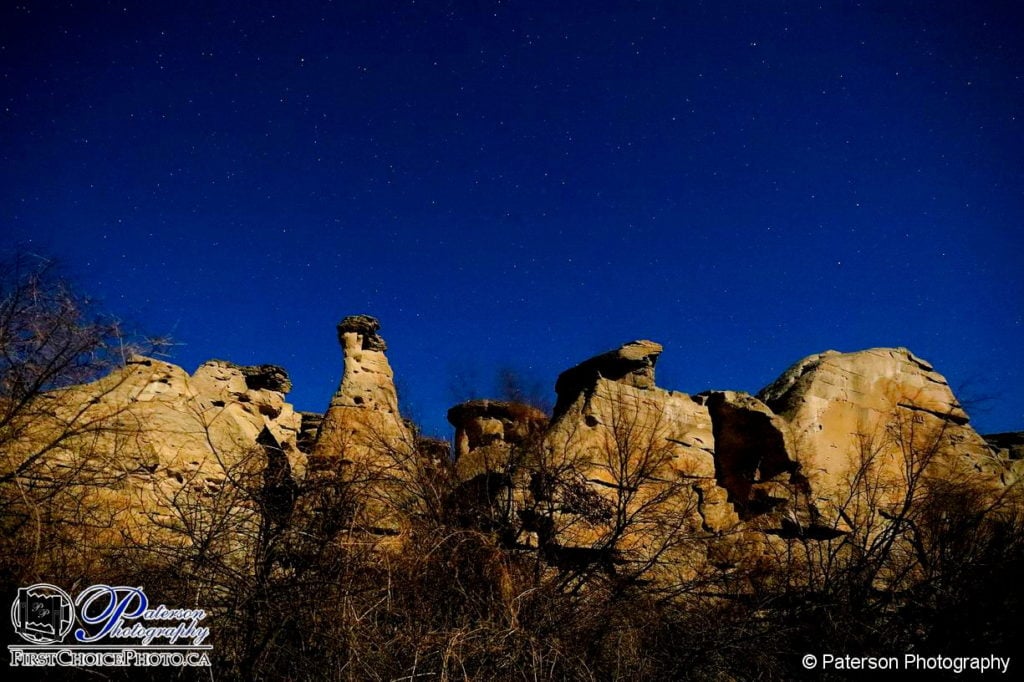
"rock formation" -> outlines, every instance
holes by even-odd
[[[711,391],[698,395],[697,399],[707,408],[714,435],[714,454],[717,482],[728,491],[729,500],[741,518],[749,518],[768,512],[787,501],[790,495],[779,488],[779,483],[791,483],[798,466],[792,458],[793,449],[789,426],[762,402],[746,393],[730,391]]]
[[[599,564],[612,573],[633,567],[675,567],[661,577],[670,581],[707,565],[730,566],[737,552],[766,552],[782,538],[824,540],[859,530],[867,501],[889,514],[914,487],[929,479],[975,485],[996,495],[1021,474],[1021,434],[997,434],[988,443],[975,432],[942,375],[907,350],[879,348],[852,353],[825,352],[804,358],[755,396],[735,391],[707,391],[693,396],[657,387],[654,371],[663,347],[651,340],[634,341],[565,370],[556,381],[557,402],[551,422],[537,409],[512,402],[477,400],[451,407],[447,417],[456,430],[453,453],[445,441],[419,439],[401,417],[392,372],[376,318],[356,314],[336,326],[344,363],[342,378],[325,414],[297,413],[284,399],[291,385],[285,370],[272,365],[245,367],[214,359],[191,374],[166,362],[138,356],[102,380],[40,395],[34,420],[11,446],[14,460],[28,458],[65,424],[77,421],[95,427],[53,445],[39,461],[49,474],[91,476],[79,509],[109,517],[90,519],[88,527],[106,528],[92,539],[111,543],[175,525],[181,490],[213,500],[234,482],[237,466],[262,476],[262,491],[279,526],[287,522],[302,483],[313,475],[344,483],[355,527],[370,534],[398,536],[407,528],[417,496],[447,490],[440,506],[457,523],[496,533],[504,547],[532,548],[557,566]]]
[[[555,389],[558,398],[554,411],[554,421],[567,411],[580,395],[592,389],[601,378],[640,389],[654,388],[655,382],[655,365],[663,349],[660,344],[645,340],[637,340],[626,344],[616,349],[591,358],[564,372],[558,378]]]
[[[739,519],[724,487],[719,485],[715,459],[715,435],[707,405],[687,394],[660,389],[655,382],[655,367],[663,347],[651,341],[635,341],[585,361],[561,374],[556,384],[557,400],[554,417],[544,440],[541,470],[532,482],[531,493],[541,518],[532,520],[540,544],[549,560],[563,566],[589,562],[625,574],[651,566],[666,581],[705,563],[709,543],[698,542],[735,526]],[[658,567],[673,567],[666,575]]]
[[[905,494],[909,470],[926,468],[951,478],[973,473],[1005,478],[1007,470],[968,423],[968,417],[943,378],[932,366],[903,348],[878,348],[852,353],[825,352],[802,359],[761,392],[758,397],[789,424],[793,440],[790,451],[812,493],[812,508],[838,524],[839,507],[850,492],[851,482],[870,470],[878,488],[885,490],[889,502],[897,501]]]
[[[400,511],[409,492],[406,484],[416,479],[420,468],[414,435],[400,414],[392,370],[385,353],[387,345],[378,333],[381,324],[374,318],[366,315],[355,315],[344,318],[337,326],[338,340],[342,348],[344,369],[341,381],[320,424],[319,431],[310,456],[310,468],[338,475],[352,487],[353,494],[360,498],[355,525],[371,532],[389,535],[399,534],[405,524]]]
[[[998,455],[1002,459],[1011,460],[1017,469],[1017,463],[1024,462],[1024,432],[1005,432],[1007,433],[990,434],[983,436],[986,441]]]
[[[617,496],[623,488],[635,485],[629,478],[638,477],[663,483],[693,496],[693,511],[701,527],[721,529],[736,523],[735,515],[724,490],[718,486],[714,455],[715,437],[707,407],[687,394],[657,388],[655,381],[655,365],[662,351],[661,344],[642,340],[628,343],[617,349],[592,358],[562,373],[555,384],[558,397],[553,423],[547,437],[548,450],[558,466],[572,466],[597,490]]]
[[[230,481],[261,470],[267,464],[257,443],[261,433],[273,439],[290,472],[301,477],[306,461],[295,445],[301,418],[283,398],[290,384],[284,370],[276,366],[245,367],[214,360],[201,365],[192,376],[173,364],[137,355],[123,367],[95,382],[41,395],[31,431],[11,446],[24,459],[36,452],[46,453],[38,462],[56,477],[71,472],[75,478],[65,490],[67,504],[73,505],[77,527],[90,529],[80,540],[83,548],[96,544],[114,546],[123,542],[144,542],[160,529],[181,524],[185,499],[214,499]]]
[[[473,400],[452,407],[447,414],[448,421],[455,427],[455,463],[458,480],[468,480],[482,473],[505,470],[509,464],[509,458],[513,448],[526,444],[543,432],[548,422],[547,416],[538,409],[523,404],[503,401]]]
[[[651,341],[635,341],[585,361],[561,374],[556,384],[557,400],[554,417],[543,438],[543,447],[519,457],[517,477],[508,477],[509,437],[511,418],[508,404],[476,401],[452,408],[448,418],[455,427],[459,480],[485,482],[489,497],[466,492],[476,506],[501,498],[512,504],[536,544],[550,549],[553,562],[569,554],[598,562],[601,549],[615,545],[619,563],[667,561],[665,539],[674,535],[672,552],[678,551],[679,539],[701,538],[707,560],[729,553],[737,542],[752,548],[762,534],[822,541],[848,532],[866,496],[894,505],[919,481],[907,481],[907,472],[917,466],[921,475],[947,477],[972,476],[983,485],[998,486],[1013,477],[1005,456],[997,456],[972,429],[945,381],[930,365],[903,349],[874,349],[845,355],[831,351],[802,360],[756,397],[736,391],[710,391],[693,396],[656,387],[655,367],[663,347]],[[701,562],[691,555],[684,559],[690,567]],[[494,490],[510,490],[505,499]]]
[[[548,422],[547,416],[536,408],[516,402],[481,400],[473,400],[452,407],[447,414],[448,420],[455,428],[454,460],[451,464],[454,486],[444,501],[445,513],[457,524],[496,533],[506,546],[536,547],[536,538],[523,528],[521,517],[532,506],[528,490],[531,474],[536,471],[538,446]]]
[[[377,332],[381,326],[375,318],[365,315],[355,315],[344,318],[337,326],[338,340],[342,348],[344,369],[341,381],[323,418],[313,452],[315,458],[338,458],[344,461],[380,460],[378,452],[411,443],[412,435],[400,416],[393,373],[385,353],[387,345]]]

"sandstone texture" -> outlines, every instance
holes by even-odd
[[[356,315],[344,318],[337,326],[338,340],[342,349],[344,369],[341,381],[320,424],[319,433],[311,453],[318,458],[339,458],[344,461],[361,462],[379,459],[378,454],[412,441],[412,434],[400,416],[393,372],[385,353],[387,345],[378,333],[381,324],[374,318],[366,315]]]
[[[1009,470],[968,424],[969,419],[944,378],[931,365],[904,348],[877,348],[853,353],[824,352],[802,359],[760,392],[758,397],[789,424],[793,440],[790,451],[811,491],[811,505],[834,520],[854,479],[869,470],[888,500],[895,504],[905,493],[910,469],[926,467],[932,473],[955,478],[971,473],[1000,478],[1005,484]],[[923,461],[926,452],[930,461]]]
[[[658,387],[654,372],[664,347],[650,340],[636,340],[577,364],[557,377],[554,415],[512,401],[473,400],[449,409],[455,442],[421,438],[401,417],[393,375],[377,319],[355,314],[336,326],[343,359],[342,378],[324,414],[297,412],[284,398],[292,385],[285,370],[273,365],[244,366],[213,359],[189,375],[178,366],[142,356],[94,383],[42,394],[11,448],[9,462],[30,461],[38,479],[77,477],[83,482],[67,499],[96,543],[143,542],[158,530],[181,526],[182,499],[221,501],[243,474],[259,474],[264,506],[272,524],[286,524],[301,486],[320,477],[342,484],[353,507],[352,528],[369,535],[402,537],[424,500],[457,524],[494,533],[504,547],[537,550],[550,564],[562,567],[598,566],[612,574],[649,573],[664,581],[732,567],[739,555],[778,556],[783,540],[823,541],[864,530],[875,512],[892,515],[908,496],[931,480],[975,486],[995,499],[1011,488],[1024,470],[1021,433],[978,436],[942,374],[904,348],[878,348],[850,353],[827,351],[803,359],[755,396],[740,391],[714,390],[691,395]],[[70,437],[55,437],[73,423]]]
[[[673,562],[668,558],[696,552],[703,563],[708,546],[690,541],[708,538],[740,521],[724,489],[716,483],[713,428],[706,407],[689,395],[662,390],[655,385],[655,365],[663,347],[651,341],[636,341],[583,362],[561,374],[556,384],[558,400],[550,426],[536,410],[504,402],[475,401],[453,407],[448,419],[456,428],[456,475],[463,482],[452,505],[460,521],[497,532],[507,546],[538,549],[547,561],[571,572],[595,565],[601,570],[627,575],[655,564],[691,567],[695,561]]]
[[[1007,432],[1005,433],[993,434],[985,435],[984,438],[991,447],[1003,457],[1015,461],[1024,460],[1024,432]]]
[[[528,405],[505,401],[473,400],[452,407],[447,414],[448,420],[455,428],[454,462],[459,480],[468,480],[479,474],[502,471],[510,465],[510,459],[514,447],[528,445],[547,427],[548,417],[541,411]]]
[[[735,522],[733,508],[726,504],[726,494],[716,483],[715,436],[707,407],[687,394],[656,387],[654,368],[663,347],[651,341],[635,341],[586,361],[563,373],[556,384],[558,406],[546,443],[556,466],[571,466],[596,489],[619,498],[621,490],[636,487],[641,477],[649,484],[693,494],[693,512],[699,516],[700,525],[712,528],[727,526]]]
[[[401,510],[406,504],[409,483],[416,479],[421,469],[413,431],[400,415],[393,373],[386,355],[387,344],[379,334],[380,324],[375,318],[365,315],[346,316],[337,326],[337,336],[342,350],[344,369],[340,383],[320,423],[315,442],[311,446],[310,467],[327,475],[337,476],[349,484],[358,500],[355,524],[364,530],[385,535],[399,535],[406,525]]]
[[[782,491],[778,482],[790,483],[798,464],[792,459],[793,447],[789,425],[759,400],[743,392],[727,391],[711,391],[699,395],[697,399],[707,408],[714,435],[714,454],[717,482],[728,491],[729,501],[741,517],[748,518],[771,511],[789,498],[788,494],[778,495]]]
[[[217,360],[206,362],[191,376],[175,365],[155,359],[136,356],[123,367],[96,382],[41,395],[31,427],[13,447],[24,460],[42,452],[37,462],[55,477],[72,475],[76,483],[64,491],[69,497],[58,504],[73,504],[81,528],[90,529],[82,544],[144,542],[158,529],[180,526],[187,511],[184,499],[214,499],[230,481],[266,466],[258,440],[262,432],[274,440],[291,473],[302,476],[306,460],[295,445],[301,419],[283,397],[290,384],[284,370],[275,366],[245,367]]]
[[[592,389],[600,378],[641,389],[653,388],[655,384],[655,365],[663,350],[661,344],[646,340],[637,340],[625,344],[619,348],[591,358],[564,372],[558,378],[555,388],[558,399],[554,411],[555,421],[574,403],[580,394]]]
[[[452,407],[446,415],[456,431],[449,469],[454,484],[444,501],[444,511],[450,520],[460,525],[495,533],[504,545],[511,547],[537,547],[536,536],[522,523],[523,514],[529,514],[532,502],[529,492],[530,483],[537,470],[538,447],[548,423],[548,416],[532,406],[511,401],[473,400]]]
[[[508,523],[520,518],[522,527],[505,530],[517,542],[541,547],[555,563],[570,555],[584,561],[610,561],[621,565],[728,563],[735,551],[771,553],[771,537],[829,540],[855,530],[868,503],[894,507],[931,477],[979,483],[997,493],[1016,477],[1007,455],[1014,441],[1004,436],[1005,453],[996,452],[968,425],[968,418],[941,374],[905,349],[873,349],[847,354],[830,351],[803,359],[756,396],[736,391],[709,391],[693,396],[657,387],[654,371],[663,346],[643,339],[591,358],[564,372],[556,382],[557,404],[541,446],[527,453],[513,448],[528,431],[503,402],[476,401],[452,408],[448,418],[455,427],[458,480],[475,482],[463,492],[476,508],[490,504],[490,523],[496,513]],[[494,512],[495,499],[510,507]],[[601,551],[613,547],[616,556],[601,556]]]

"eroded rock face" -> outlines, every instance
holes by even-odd
[[[982,474],[987,477],[1005,476],[1007,471],[968,423],[968,417],[943,378],[932,366],[903,348],[878,348],[852,353],[827,352],[803,358],[757,396],[790,425],[793,441],[791,452],[812,492],[812,504],[827,517],[837,521],[838,506],[846,503],[854,480],[864,481],[862,473],[870,470],[879,488],[891,502],[899,499],[906,491],[909,455],[917,457],[911,468],[927,466],[930,474],[945,476],[953,480],[958,476]],[[926,452],[930,461],[921,460]]]
[[[212,360],[201,365],[191,377],[191,382],[201,394],[222,402],[226,405],[239,404],[244,411],[260,413],[273,422],[284,415],[284,423],[288,424],[289,434],[275,433],[275,437],[287,442],[294,442],[299,430],[293,428],[298,419],[292,407],[284,401],[284,395],[291,390],[291,381],[283,368],[274,365],[242,366],[222,360]]]
[[[387,346],[378,333],[380,323],[366,314],[345,317],[337,326],[338,339],[343,352],[344,371],[339,385],[322,420],[310,457],[311,468],[328,475],[338,475],[350,484],[352,494],[359,499],[354,524],[368,532],[390,536],[398,535],[406,524],[401,511],[409,491],[406,484],[417,475],[419,464],[414,435],[400,414],[392,370],[385,354]]]
[[[455,427],[455,464],[458,479],[464,481],[482,473],[505,470],[513,448],[527,443],[541,434],[548,424],[548,417],[541,411],[525,404],[503,401],[473,400],[452,407],[447,414],[448,421]]]
[[[323,419],[323,414],[311,412],[299,412],[301,420],[299,433],[297,437],[297,445],[299,450],[307,454],[311,454],[315,446]]]
[[[637,340],[625,344],[619,348],[591,358],[564,372],[558,378],[555,389],[558,398],[554,411],[554,420],[558,420],[563,413],[576,401],[579,395],[593,388],[600,377],[622,384],[642,389],[653,388],[655,384],[655,365],[663,349],[662,345],[648,340]]]
[[[793,415],[810,401],[819,405],[823,402],[854,405],[860,410],[885,411],[896,405],[919,411],[924,411],[956,424],[967,424],[968,417],[952,393],[946,380],[928,363],[904,348],[875,348],[852,353],[829,351],[807,357],[793,365],[777,380],[760,391],[758,396],[778,414]]]
[[[1024,476],[1024,432],[1007,432],[998,434],[992,434],[983,436],[995,455],[999,462],[1007,464],[1010,472],[1003,474],[1004,483],[1018,482]]]
[[[245,461],[255,462],[274,523],[286,523],[307,470],[345,479],[357,529],[397,537],[407,525],[413,486],[431,478],[453,484],[444,509],[458,523],[496,533],[505,547],[532,547],[555,566],[580,562],[616,566],[658,564],[661,580],[678,580],[707,565],[730,565],[740,554],[770,554],[781,537],[822,540],[857,531],[864,514],[893,508],[907,492],[909,470],[948,482],[972,482],[997,491],[1022,475],[1021,434],[1000,434],[987,443],[974,430],[943,376],[905,349],[878,348],[852,353],[829,351],[802,359],[755,397],[738,391],[708,391],[694,396],[657,387],[654,372],[663,347],[652,341],[634,341],[583,362],[558,376],[555,416],[512,402],[477,400],[454,406],[447,415],[455,430],[454,453],[445,441],[419,440],[400,414],[393,376],[377,319],[360,314],[342,319],[337,329],[344,360],[343,376],[325,414],[297,413],[284,399],[291,384],[284,369],[271,365],[246,367],[219,360],[207,361],[191,375],[172,364],[140,356],[102,380],[40,396],[38,416],[14,447],[15,462],[76,414],[97,420],[104,427],[54,449],[45,462],[56,472],[78,470],[105,477],[102,485],[89,484],[84,511],[106,515],[80,527],[110,529],[89,539],[110,544],[176,523],[175,501],[183,489],[213,500],[234,480],[230,472]]]
[[[291,458],[293,468],[302,472],[305,458],[298,453],[296,441],[301,419],[280,390],[250,386],[246,378],[260,373],[261,369],[215,360],[204,363],[190,376],[177,366],[151,358],[135,357],[123,368],[92,384],[73,388],[63,397],[73,402],[95,400],[98,408],[108,412],[126,428],[133,422],[139,433],[138,446],[118,442],[118,452],[149,451],[159,460],[159,468],[168,468],[187,477],[191,471],[187,465],[179,472],[173,468],[175,464],[199,460],[204,466],[217,459],[226,466],[256,445],[260,432],[267,429]],[[291,387],[283,369],[274,367],[278,388]]]
[[[756,397],[736,391],[710,391],[694,396],[664,390],[654,385],[654,369],[662,346],[640,340],[586,361],[562,374],[557,382],[558,406],[546,436],[543,467],[560,472],[564,490],[531,488],[533,502],[551,500],[546,537],[557,550],[599,548],[616,532],[613,508],[650,515],[617,539],[618,546],[642,562],[646,548],[656,548],[665,535],[664,520],[673,516],[683,522],[670,531],[696,537],[703,530],[708,561],[741,545],[754,546],[774,536],[826,540],[853,530],[862,520],[858,515],[871,505],[894,505],[910,493],[907,472],[915,468],[925,476],[998,488],[1014,478],[1016,472],[969,427],[967,416],[942,377],[930,365],[904,349],[876,349],[846,354],[830,351],[802,360]],[[478,437],[487,439],[486,427]]]
[[[796,461],[790,458],[793,448],[789,425],[759,400],[743,392],[727,391],[711,391],[699,395],[698,399],[706,406],[711,420],[715,446],[714,455],[717,480],[728,492],[730,501],[742,517],[747,518],[768,512],[786,502],[790,496],[772,495],[781,489],[772,482],[792,483],[798,468]]]
[[[1024,460],[1024,432],[1005,432],[1007,433],[991,434],[983,436],[985,440],[996,452],[1000,452],[1005,459],[1014,460]]]
[[[740,521],[724,487],[718,484],[715,460],[715,435],[708,407],[687,394],[661,389],[654,384],[654,367],[662,347],[651,341],[638,341],[590,359],[560,375],[557,385],[558,407],[544,443],[549,469],[559,472],[564,482],[534,495],[551,498],[550,538],[555,562],[580,551],[594,552],[614,541],[618,557],[590,557],[596,561],[613,560],[630,566],[652,561],[688,570],[704,561],[706,548],[682,542],[681,538],[707,537],[732,527]],[[688,556],[697,551],[700,559]]]
[[[505,401],[473,400],[452,407],[447,414],[449,422],[455,427],[452,473],[454,477],[452,490],[444,501],[445,512],[451,521],[460,525],[496,533],[506,546],[537,546],[536,537],[530,529],[523,528],[522,515],[527,514],[531,504],[529,490],[531,477],[536,471],[536,455],[549,418],[542,411],[525,404]]]
[[[77,497],[75,515],[92,514],[95,518],[78,518],[84,527],[98,529],[82,540],[84,546],[94,543],[116,546],[127,538],[142,542],[160,529],[180,523],[185,499],[213,499],[229,481],[259,471],[267,464],[259,445],[261,433],[274,440],[291,476],[303,476],[306,458],[295,445],[301,419],[279,390],[290,385],[284,370],[243,367],[221,361],[206,362],[190,377],[182,368],[160,360],[136,356],[123,367],[94,382],[44,394],[38,400],[42,413],[52,413],[53,419],[36,418],[31,432],[12,446],[28,454],[64,431],[74,435],[50,450],[40,462],[57,473],[73,469],[82,488],[70,487],[68,493]],[[260,376],[255,384],[246,380]]]
[[[319,458],[338,458],[351,461],[378,459],[378,451],[412,442],[412,435],[400,416],[393,372],[385,354],[387,346],[378,333],[381,324],[374,318],[366,315],[356,315],[344,318],[337,326],[338,339],[343,351],[344,372],[340,383],[322,420],[313,455]]]

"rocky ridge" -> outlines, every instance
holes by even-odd
[[[409,495],[425,474],[454,482],[444,507],[456,522],[497,531],[506,546],[538,549],[554,564],[570,560],[624,566],[725,564],[731,551],[762,551],[774,536],[822,540],[850,532],[858,526],[855,481],[873,480],[884,504],[896,504],[907,489],[908,453],[926,451],[935,455],[920,464],[929,476],[972,477],[997,492],[1017,480],[1019,440],[1003,434],[990,445],[970,427],[969,419],[942,375],[904,348],[878,348],[852,353],[828,351],[802,359],[756,396],[724,389],[691,395],[658,387],[654,376],[662,345],[641,339],[589,359],[561,373],[556,383],[557,401],[552,419],[528,405],[480,399],[452,407],[447,416],[455,429],[454,450],[447,457],[444,443],[418,441],[401,414],[379,321],[367,315],[345,317],[336,328],[344,362],[341,381],[324,415],[296,412],[284,398],[291,385],[284,369],[271,365],[245,367],[214,359],[189,375],[175,365],[148,358],[133,358],[124,368],[99,381],[46,396],[70,414],[86,405],[118,426],[94,444],[96,450],[114,453],[125,478],[106,492],[124,525],[134,528],[170,517],[175,490],[188,486],[216,494],[243,453],[264,451],[264,464],[290,479],[284,490],[313,475],[333,475],[353,485],[362,501],[355,524],[373,535],[400,536],[408,525]],[[131,444],[118,435],[132,431]]]
[[[306,458],[295,443],[302,420],[283,396],[291,385],[283,368],[269,365],[248,367],[218,360],[207,361],[191,375],[175,365],[152,358],[134,356],[123,367],[93,383],[45,393],[33,424],[11,448],[26,462],[38,451],[47,455],[37,461],[49,477],[62,481],[69,477],[71,485],[51,501],[53,514],[59,519],[65,505],[80,523],[60,528],[63,533],[85,528],[86,537],[68,539],[83,546],[150,542],[159,529],[178,526],[187,512],[181,505],[181,492],[186,490],[200,500],[215,500],[241,471],[263,468],[261,438],[276,445],[293,476],[305,476]]]

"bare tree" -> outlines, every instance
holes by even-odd
[[[912,397],[904,397],[888,416],[869,429],[863,427],[842,484],[827,492],[835,502],[826,513],[835,533],[817,537],[807,532],[790,534],[781,545],[776,566],[759,580],[756,596],[764,634],[776,652],[791,651],[792,671],[799,671],[797,651],[813,651],[824,640],[837,652],[886,655],[898,650],[943,651],[943,645],[981,653],[981,643],[1001,638],[992,626],[1001,600],[1018,592],[999,588],[1024,559],[1024,526],[1021,522],[1019,495],[1015,485],[1004,486],[993,472],[982,472],[984,454],[957,432],[956,416],[930,413],[918,406]],[[788,632],[784,643],[777,634]]]
[[[74,291],[47,259],[21,254],[0,266],[0,517],[3,525],[0,570],[4,584],[19,584],[30,578],[53,577],[63,548],[74,545],[77,534],[86,532],[95,517],[80,492],[84,487],[109,485],[128,473],[110,463],[110,444],[131,438],[138,429],[121,407],[102,405],[105,396],[116,390],[120,381],[116,376],[95,385],[93,394],[86,401],[74,386],[95,380],[119,366],[146,344],[128,343],[115,319],[98,314],[92,301]],[[60,510],[75,512],[66,516],[78,520],[73,532],[53,522],[63,514]]]

